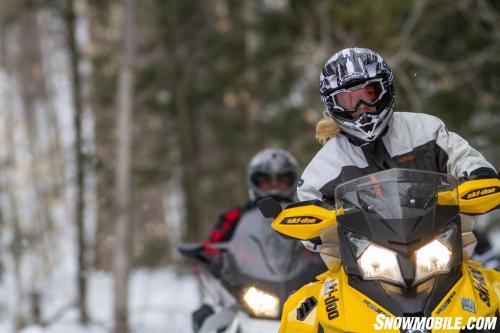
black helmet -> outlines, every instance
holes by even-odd
[[[394,104],[394,85],[392,72],[387,64],[380,55],[368,49],[360,48],[347,48],[333,55],[325,64],[320,75],[320,93],[322,101],[326,106],[329,114],[339,125],[344,133],[363,141],[372,141],[379,137],[387,126],[392,115]],[[355,117],[353,115],[361,104],[377,108],[375,113],[362,113]]]
[[[267,148],[257,153],[251,160],[248,166],[247,173],[247,179],[250,197],[254,200],[268,196],[272,196],[277,198],[291,201],[295,198],[296,190],[296,185],[299,175],[299,168],[298,163],[294,156],[284,149],[274,148]],[[283,180],[290,185],[283,188],[272,188],[267,190],[262,188],[262,181],[272,180],[273,178],[278,181]]]

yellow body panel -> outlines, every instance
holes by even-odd
[[[336,224],[336,211],[327,209],[316,205],[304,205],[285,209],[276,217],[272,223],[272,227],[281,234],[300,240],[309,240],[319,237],[321,231],[324,229]]]
[[[374,326],[377,322],[376,318],[381,312],[387,316],[395,316],[374,301],[350,286],[347,280],[347,276],[341,267],[337,272],[330,271],[318,276],[318,281],[304,286],[291,296],[285,303],[281,322],[280,333],[320,333],[319,324],[325,333],[334,332],[374,332]],[[499,295],[500,273],[489,269],[479,268],[477,263],[469,261],[462,265],[462,277],[436,307],[432,313],[432,317],[463,317],[465,323],[469,317],[494,316],[499,307]],[[297,319],[297,310],[305,299],[315,297],[318,303],[303,321]],[[476,313],[472,313],[463,309],[461,297],[474,301]],[[480,291],[478,279],[482,279],[484,288]],[[382,332],[390,332],[399,333],[399,330],[386,330]],[[459,332],[459,330],[443,330],[442,332]],[[440,329],[432,332],[441,332]]]

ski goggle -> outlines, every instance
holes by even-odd
[[[369,80],[359,85],[344,89],[337,90],[330,94],[334,104],[334,108],[342,112],[355,112],[361,103],[365,104],[372,107],[381,100],[386,91],[381,78],[378,78]]]
[[[259,172],[254,175],[252,179],[255,185],[262,189],[263,188],[268,189],[274,187],[283,188],[287,188],[294,185],[294,175],[290,172],[273,175]]]

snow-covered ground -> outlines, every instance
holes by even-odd
[[[130,316],[131,326],[134,333],[191,333],[190,313],[199,305],[198,285],[193,275],[180,274],[174,267],[155,270],[138,270],[132,274],[130,286]],[[89,311],[93,323],[86,327],[81,327],[78,323],[78,313],[76,308],[70,306],[59,319],[51,325],[46,327],[32,326],[23,329],[20,333],[110,333],[112,328],[112,280],[109,274],[97,272],[90,275],[89,296]],[[71,299],[64,299],[65,286],[61,284],[61,287],[48,292],[48,308],[43,312],[59,311],[58,307]],[[0,323],[0,332],[13,332],[11,323]]]

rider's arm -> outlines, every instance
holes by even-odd
[[[242,209],[236,208],[225,213],[220,216],[218,221],[211,232],[208,240],[213,243],[218,242],[226,241],[230,239],[235,228],[237,223],[242,215]]]
[[[441,171],[446,172],[457,177],[460,181],[458,188],[458,194],[460,202],[460,209],[462,213],[469,214],[484,214],[494,209],[498,209],[500,205],[499,198],[499,181],[497,172],[493,166],[476,150],[469,145],[467,141],[455,133],[449,132],[440,120],[440,126],[438,131],[436,144],[442,149],[445,156],[443,159],[446,163]]]
[[[240,219],[244,209],[238,208],[234,209],[230,210],[223,214],[221,214],[218,221],[210,233],[208,239],[204,243],[204,251],[211,255],[217,255],[218,251],[211,246],[211,244],[226,241],[231,239],[237,224]]]
[[[300,181],[297,188],[297,194],[299,201],[320,200],[322,199],[322,195],[320,191],[314,187],[311,183],[302,183],[301,185]],[[301,178],[302,182],[304,181]]]
[[[325,184],[337,177],[340,172],[338,165],[342,165],[342,161],[333,149],[335,139],[330,140],[332,141],[327,142],[313,158],[304,170],[297,184],[297,194],[299,201],[319,200],[323,200],[323,194],[319,191]],[[331,174],[333,169],[333,174]]]
[[[438,156],[441,172],[447,173],[459,178],[473,176],[478,176],[481,178],[496,178],[497,174],[494,166],[485,159],[481,153],[469,145],[467,141],[457,134],[448,130],[443,122],[437,118],[433,117],[437,124],[436,143],[441,149]]]

